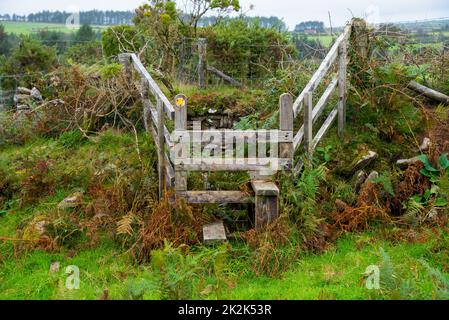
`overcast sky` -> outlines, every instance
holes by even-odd
[[[254,9],[248,12],[249,15],[277,16],[282,18],[292,28],[296,23],[307,20],[318,20],[325,21],[328,26],[328,12],[330,12],[333,25],[342,25],[353,16],[366,17],[373,22],[385,22],[419,20],[449,17],[449,0],[336,0],[332,1],[324,0],[240,0],[245,12],[249,10],[250,4],[254,5]],[[13,13],[26,14],[43,10],[61,10],[72,11],[74,7],[83,10],[97,9],[110,10],[132,10],[146,1],[143,0],[27,0],[0,0],[0,13]]]

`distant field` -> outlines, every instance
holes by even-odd
[[[308,38],[310,39],[319,41],[324,47],[329,47],[331,46],[333,41],[333,37],[330,35],[315,35],[313,36],[309,35]]]
[[[64,24],[40,23],[24,22],[0,22],[5,26],[5,30],[7,33],[22,34],[26,35],[43,30],[54,31],[69,33],[73,32],[74,30],[66,27]],[[93,28],[96,30],[100,30],[106,28],[102,26],[94,26]]]

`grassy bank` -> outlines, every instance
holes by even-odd
[[[399,229],[377,227],[368,232],[347,234],[320,254],[300,252],[286,270],[272,277],[255,272],[252,261],[248,258],[251,250],[244,241],[233,240],[229,246],[210,248],[196,245],[182,255],[172,249],[157,251],[151,255],[162,259],[138,265],[128,251],[116,239],[116,232],[109,230],[100,231],[93,239],[83,236],[52,251],[31,248],[26,243],[13,240],[24,236],[21,231],[38,216],[50,217],[61,201],[76,190],[88,189],[87,176],[93,171],[110,167],[120,159],[129,167],[139,166],[133,135],[108,130],[92,141],[82,140],[77,134],[67,134],[58,139],[38,139],[21,146],[4,146],[1,151],[1,164],[3,168],[12,166],[17,176],[25,175],[23,164],[35,158],[45,159],[53,164],[52,176],[60,178],[67,174],[71,177],[71,184],[65,185],[61,183],[53,191],[28,203],[22,203],[19,197],[12,198],[4,206],[0,220],[0,237],[11,240],[0,242],[0,299],[139,299],[184,298],[188,297],[206,299],[224,298],[229,299],[394,299],[443,298],[449,288],[432,274],[436,270],[449,271],[449,261],[446,253],[449,248],[449,236],[445,228],[425,229],[404,232]],[[365,272],[371,264],[380,267],[381,290],[367,290],[365,283]],[[80,290],[68,290],[65,285],[67,280],[66,267],[75,265],[80,269]],[[140,153],[145,156],[151,149],[145,136],[138,136]],[[59,262],[59,269],[50,273],[50,268],[53,262]]]

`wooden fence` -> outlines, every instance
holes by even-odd
[[[279,190],[272,180],[273,173],[267,174],[273,167],[271,161],[279,164],[275,171],[299,170],[301,166],[300,161],[294,167],[294,156],[303,143],[305,153],[312,153],[338,117],[338,133],[343,136],[346,116],[347,49],[352,26],[348,24],[343,34],[339,37],[318,69],[295,102],[290,94],[284,94],[280,97],[279,104],[280,117],[279,130],[270,131],[269,137],[265,132],[235,132],[227,130],[202,131],[201,127],[187,130],[187,97],[181,94],[175,97],[173,105],[168,99],[135,54],[119,54],[119,60],[125,67],[125,71],[129,76],[130,81],[134,81],[134,71],[139,75],[142,100],[144,106],[143,115],[146,131],[151,133],[155,142],[158,154],[159,196],[164,198],[166,189],[174,189],[176,197],[184,199],[189,203],[199,204],[206,203],[255,203],[255,228],[261,228],[278,216],[279,208],[278,200]],[[224,141],[224,134],[234,135],[237,139],[250,136],[258,142],[271,145],[270,153],[276,148],[276,157],[271,157],[262,164],[242,154],[229,161],[225,159],[221,161],[202,159],[190,163],[191,151],[186,155],[180,156],[179,152],[185,142],[178,137],[189,137],[188,143],[203,142],[203,135],[219,136],[219,142]],[[249,194],[239,191],[188,191],[188,173],[193,171],[203,172],[222,171],[246,171],[250,174],[253,193]],[[313,126],[323,113],[332,96],[338,90],[339,101],[313,138]],[[338,71],[314,107],[312,98],[319,85],[332,70],[338,60]],[[294,119],[304,112],[304,124],[294,136]],[[171,121],[175,131],[170,132],[167,128],[167,121]],[[203,85],[204,79],[200,77],[199,86]]]
[[[320,142],[329,130],[338,117],[338,131],[340,136],[343,136],[346,120],[347,71],[348,57],[347,53],[349,40],[351,34],[352,24],[348,24],[344,30],[343,34],[338,38],[321,64],[309,82],[294,103],[293,109],[295,118],[304,112],[304,123],[294,137],[294,148],[295,152],[299,150],[300,146],[304,143],[304,151],[311,155]],[[313,134],[313,127],[323,113],[329,102],[332,96],[338,90],[339,100],[337,105],[333,108],[329,115],[314,137]],[[330,83],[314,107],[313,104],[313,94],[324,79],[332,70],[332,67],[338,62],[338,72],[333,77]],[[299,162],[294,168],[297,172],[303,164]]]

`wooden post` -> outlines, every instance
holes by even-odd
[[[369,34],[366,22],[362,19],[353,19],[352,26],[352,30],[351,34],[353,35],[353,39],[352,46],[358,57],[358,63],[364,63],[367,61],[369,53]]]
[[[186,95],[180,94],[175,97],[175,130],[180,131],[187,131],[187,100]],[[185,197],[187,192],[187,172],[183,170],[179,170],[175,164],[175,187],[176,197]]]
[[[205,75],[206,69],[206,53],[207,48],[206,39],[202,38],[198,40],[198,53],[199,57],[198,68],[198,72],[199,88],[201,89],[205,89],[206,87],[206,79]]]
[[[280,131],[287,133],[293,133],[294,125],[293,102],[293,97],[287,93],[280,96],[280,103],[279,101],[280,109]],[[280,148],[280,159],[290,159],[291,162],[286,169],[291,170],[293,166],[294,148],[293,141],[286,143],[280,143],[279,150]]]
[[[310,91],[305,93],[304,98],[304,138],[305,152],[309,154],[313,152],[312,148],[313,138],[313,93]]]
[[[141,93],[143,105],[143,116],[144,126],[147,133],[151,133],[151,113],[149,97],[149,86],[148,82],[145,78],[141,78]]]
[[[272,181],[256,180],[251,181],[252,187],[255,193],[255,226],[256,230],[261,230],[279,217],[279,189]]]
[[[126,53],[121,53],[123,54],[119,54],[118,57],[119,63],[123,65],[124,67],[124,71],[129,81],[129,83],[132,78],[131,57],[130,56],[130,55]]]
[[[343,139],[346,122],[346,95],[347,89],[346,91],[347,83],[347,41],[345,40],[340,44],[339,49],[339,60],[338,83],[339,91],[338,114],[338,135]]]
[[[157,125],[158,143],[158,163],[159,185],[159,198],[162,199],[164,198],[165,190],[165,185],[166,181],[165,176],[165,150],[164,119],[165,119],[164,114],[164,108],[163,103],[161,99],[157,99],[157,107],[158,121]]]

